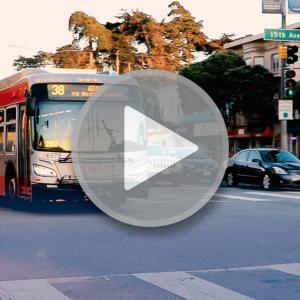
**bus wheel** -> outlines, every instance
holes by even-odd
[[[11,204],[15,202],[17,197],[17,191],[16,180],[15,176],[9,176],[6,183],[6,197],[7,201]]]

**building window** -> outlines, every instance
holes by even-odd
[[[259,65],[264,66],[264,57],[262,56],[258,57],[255,57],[254,60],[254,65]]]
[[[252,59],[250,58],[245,58],[245,61],[246,65],[251,65],[252,63]]]
[[[277,54],[272,54],[271,57],[271,72],[276,73],[278,72],[279,68],[279,55]]]

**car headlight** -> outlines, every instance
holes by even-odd
[[[279,167],[274,167],[272,168],[274,173],[277,174],[282,174],[280,175],[288,174],[285,170]]]
[[[37,176],[50,177],[57,177],[57,174],[53,169],[49,168],[39,165],[33,165],[33,168],[34,172]]]

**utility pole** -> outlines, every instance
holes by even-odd
[[[288,141],[287,124],[287,120],[281,120],[281,149],[286,150],[288,150]],[[283,100],[285,100],[285,72],[287,65],[287,61],[285,58],[281,58],[281,92],[280,92],[282,101]],[[282,23],[281,27],[282,29],[286,29],[286,0],[281,0],[282,12]],[[285,46],[285,42],[281,42],[281,46]]]

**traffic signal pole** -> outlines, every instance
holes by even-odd
[[[281,149],[286,150],[288,150],[288,141],[287,124],[287,120],[281,120]],[[285,72],[287,65],[287,60],[283,58],[281,58],[281,92],[280,92],[282,101],[283,100],[285,100]],[[282,0],[282,4],[281,2],[282,8],[282,29],[286,29],[286,1]],[[281,45],[283,46],[286,44],[283,42],[281,42]]]

